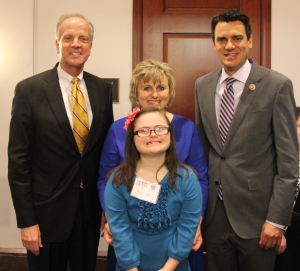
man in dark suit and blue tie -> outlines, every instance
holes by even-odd
[[[293,202],[298,174],[298,163],[296,126],[294,117],[295,105],[292,83],[287,77],[274,71],[261,67],[248,58],[248,52],[252,47],[252,34],[249,18],[244,14],[234,9],[215,16],[212,21],[212,35],[214,48],[222,64],[223,68],[197,79],[195,85],[196,123],[206,151],[209,165],[209,195],[208,206],[205,216],[207,254],[209,271],[272,271],[275,263],[276,251],[281,245],[281,240],[284,228],[290,224]],[[233,93],[233,118],[229,117],[231,102],[224,103],[224,92],[229,77],[235,79],[232,85]]]
[[[91,51],[94,31],[93,25],[81,14],[77,13],[61,15],[56,26],[56,50],[60,57],[59,63],[52,69],[26,79],[17,84],[13,101],[8,150],[8,175],[18,226],[21,230],[22,243],[27,250],[29,266],[30,270],[44,271],[51,270],[66,270],[69,263],[71,270],[84,271],[95,270],[96,259],[98,250],[101,209],[97,192],[98,169],[101,151],[109,126],[113,122],[112,99],[111,87],[109,83],[83,70]],[[77,83],[74,89],[80,92],[81,98],[76,98],[72,91],[73,81]],[[82,113],[75,109],[72,100],[82,107]],[[82,135],[80,122],[85,123],[85,131]]]

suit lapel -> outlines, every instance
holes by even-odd
[[[251,71],[247,80],[239,102],[235,112],[234,115],[225,144],[223,148],[223,152],[224,151],[226,147],[234,137],[234,136],[236,132],[239,128],[246,115],[251,104],[256,95],[260,90],[260,86],[259,82],[262,76],[260,71],[259,73],[259,66],[253,62],[252,66]],[[255,86],[255,89],[253,89],[253,86]]]
[[[216,116],[215,102],[216,88],[220,75],[220,71],[218,71],[218,75],[216,75],[212,76],[213,80],[208,84],[207,88],[208,106],[209,116],[211,117],[210,121],[212,124],[213,129],[213,133],[216,139],[216,141],[211,140],[211,144],[213,144],[213,142],[217,142],[219,148],[221,151],[223,147],[222,144],[220,136],[218,124]]]
[[[72,130],[66,111],[60,88],[57,71],[57,64],[53,69],[49,71],[48,76],[45,77],[44,81],[43,88],[48,100],[50,105],[52,108],[54,116],[69,140],[73,144],[74,148],[78,149]]]

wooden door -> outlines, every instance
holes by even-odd
[[[152,58],[169,63],[175,72],[176,86],[176,95],[173,104],[169,109],[170,112],[176,113],[189,118],[194,121],[195,117],[194,102],[194,86],[195,80],[199,77],[222,66],[221,65],[213,49],[210,26],[212,17],[222,12],[227,9],[236,9],[241,11],[248,15],[250,19],[253,33],[253,47],[250,51],[250,57],[259,64],[270,68],[270,44],[271,0],[212,0],[208,1],[202,0],[133,0],[133,69],[137,63],[146,58]]]

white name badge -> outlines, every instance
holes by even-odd
[[[154,183],[146,181],[138,177],[137,176],[130,195],[141,200],[146,201],[151,203],[156,204],[157,202],[161,187],[161,185],[157,183]]]

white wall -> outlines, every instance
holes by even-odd
[[[0,34],[1,38],[0,47],[0,80],[1,84],[0,99],[0,119],[4,129],[1,129],[0,152],[0,242],[0,247],[22,247],[19,240],[20,232],[16,228],[16,221],[13,207],[11,201],[7,178],[7,153],[8,131],[10,118],[11,102],[14,90],[14,85],[22,79],[32,75],[33,69],[33,51],[32,47],[33,37],[33,25],[32,21],[33,15],[33,0],[14,0],[8,1],[4,0],[0,0]]]
[[[297,105],[300,106],[300,69],[298,73],[300,57],[296,55],[299,50],[299,44],[300,40],[298,19],[300,7],[300,0],[289,0],[285,1],[277,0],[272,0],[272,13],[271,48],[272,55],[271,56],[271,65],[272,69],[276,70],[286,75],[292,80],[294,87],[294,93]]]
[[[103,78],[119,78],[120,103],[114,104],[114,115],[115,119],[123,118],[125,113],[131,110],[130,103],[128,98],[129,88],[129,82],[131,74],[132,66],[132,0],[89,0],[85,1],[75,0],[54,0],[50,1],[42,0],[35,0],[36,4],[34,10],[35,21],[34,42],[34,73],[38,73],[53,67],[58,60],[58,56],[55,51],[55,25],[58,18],[61,14],[72,11],[77,11],[82,13],[93,23],[95,30],[92,52],[90,57],[85,66],[85,70]]]
[[[8,131],[12,98],[16,83],[25,78],[54,66],[58,59],[55,50],[55,40],[54,31],[56,22],[60,14],[70,11],[78,11],[86,15],[93,23],[95,27],[95,36],[91,56],[86,65],[86,70],[104,78],[120,78],[120,102],[114,105],[115,120],[122,117],[130,110],[130,104],[128,98],[129,86],[132,63],[132,0],[54,0],[50,1],[42,0],[0,0],[0,35],[1,39],[0,46],[0,80],[1,84],[0,101],[0,119],[3,126],[1,130],[0,153],[0,248],[22,248],[19,231],[16,227],[15,215],[11,200],[7,177],[7,153]],[[300,76],[298,76],[296,67],[299,61],[295,54],[300,40],[298,33],[296,18],[300,9],[300,0],[288,0],[289,4],[280,0],[272,0],[272,49],[272,68],[290,77],[294,84],[296,102],[300,106]],[[101,241],[99,250],[106,250],[106,245]]]
[[[95,26],[95,34],[91,56],[85,66],[85,70],[104,78],[119,78],[119,103],[114,104],[114,119],[122,118],[131,108],[128,97],[132,63],[132,0],[88,0],[84,1],[74,0],[54,0],[50,1],[42,0],[0,0],[0,34],[1,38],[0,49],[0,80],[1,84],[0,101],[0,116],[3,127],[1,131],[0,154],[0,248],[22,248],[20,237],[20,231],[17,229],[15,215],[10,195],[7,177],[7,153],[8,131],[10,118],[11,104],[16,83],[25,78],[53,67],[58,60],[55,49],[55,25],[59,16],[65,12],[76,11],[83,13]],[[100,242],[99,250],[106,250],[105,242]]]

